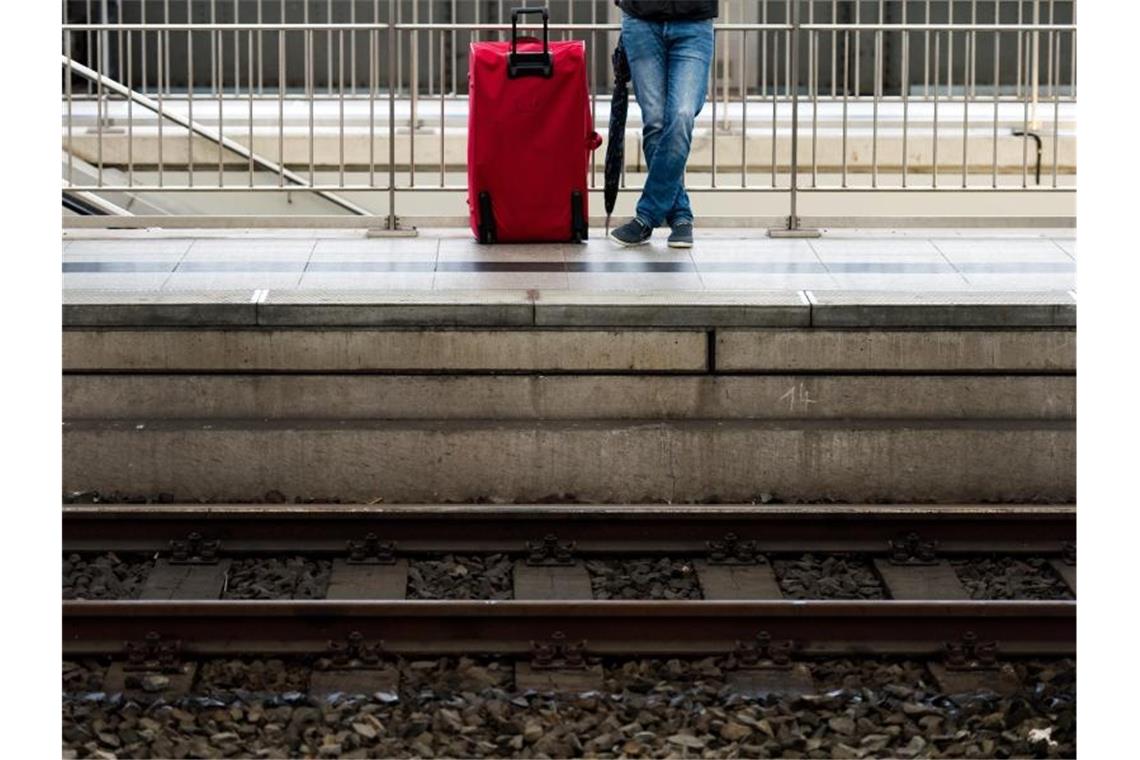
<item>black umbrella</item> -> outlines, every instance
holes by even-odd
[[[609,139],[606,154],[604,172],[604,200],[607,217],[606,224],[606,233],[608,237],[610,220],[616,201],[624,160],[624,147],[625,129],[628,107],[628,84],[631,78],[628,60],[620,37],[612,56],[614,75],[614,84],[609,123]]]

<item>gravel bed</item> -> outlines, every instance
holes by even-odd
[[[666,557],[655,558],[588,560],[585,565],[590,575],[594,599],[653,599],[658,600],[681,599],[702,599],[702,594],[696,573],[691,561]]]
[[[827,661],[813,665],[819,683],[831,678],[854,685],[804,697],[743,698],[721,689],[715,661],[644,660],[607,663],[606,693],[562,696],[522,694],[500,685],[505,668],[500,662],[461,659],[404,663],[401,695],[316,701],[295,693],[244,699],[197,698],[148,704],[105,698],[64,698],[62,736],[64,757],[477,757],[819,757],[823,758],[934,757],[1070,757],[1075,755],[1075,664],[1071,661],[1016,663],[1025,685],[1012,697],[981,694],[946,697],[927,686],[919,663],[892,661]]]
[[[229,570],[223,595],[223,599],[322,599],[327,593],[332,564],[329,560],[315,560],[299,556],[280,558],[253,558],[235,561]]]
[[[310,668],[302,662],[277,659],[248,658],[244,659],[229,659],[207,660],[201,663],[197,675],[196,690],[207,694],[228,691],[264,692],[302,692],[308,689]]]
[[[64,692],[94,692],[101,691],[107,667],[106,663],[92,659],[87,659],[80,661],[74,661],[64,660],[62,664],[62,688]]]
[[[67,554],[62,558],[62,598],[66,600],[75,599],[132,599],[137,597],[154,564],[153,558],[145,555],[121,555],[111,552],[95,555]]]
[[[1020,558],[1008,557],[979,557],[966,560],[954,560],[951,564],[973,600],[1061,600],[1074,598],[1066,585],[1044,558]]]
[[[437,559],[415,558],[409,562],[407,598],[425,600],[433,599],[472,600],[508,600],[513,598],[513,563],[509,556],[502,554],[480,555],[449,555]]]
[[[795,599],[886,599],[886,593],[881,581],[868,560],[859,556],[840,554],[818,555],[808,553],[796,558],[775,559],[771,563],[784,597]]]

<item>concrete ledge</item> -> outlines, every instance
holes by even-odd
[[[128,326],[175,327],[255,326],[257,322],[257,306],[254,302],[255,290],[180,292],[176,293],[92,290],[86,291],[64,290],[62,321],[64,327],[111,327]]]
[[[603,503],[749,501],[764,492],[785,500],[891,501],[896,502],[1072,501],[1075,497],[1075,426],[1071,423],[899,423],[849,420],[835,423],[679,422],[660,423],[568,422],[312,423],[295,422],[65,423],[63,435],[63,487],[67,491],[130,489],[146,493],[169,492],[179,500],[257,499],[274,489],[293,497],[412,503],[490,499],[531,501],[559,495]]]
[[[550,420],[789,419],[1071,419],[1075,418],[1075,376],[959,376],[769,375],[765,376],[621,375],[556,376],[552,375],[135,375],[64,375],[63,380],[63,418],[69,420],[206,419],[454,419]]]
[[[100,330],[74,329],[63,332],[63,371],[624,371],[703,371],[707,369],[707,334],[701,331],[601,330],[505,330],[501,331],[459,330],[289,329],[231,330]]]
[[[532,295],[526,291],[396,291],[390,292],[294,291],[271,291],[258,307],[257,323],[266,326],[363,326],[394,327],[409,326],[464,327],[531,326],[534,322],[534,309]]]
[[[835,291],[815,290],[807,293],[812,303],[811,322],[813,326],[832,327],[986,327],[1003,328],[1036,327],[1076,327],[1076,301],[1068,292],[991,292],[977,291],[955,292],[855,291]]]
[[[685,327],[713,329],[719,327],[830,327],[1001,328],[1076,327],[1076,300],[1067,292],[998,292],[970,291],[936,292],[877,291],[610,291],[524,290],[453,291],[447,290],[369,291],[251,290],[229,291],[126,291],[64,290],[63,327],[199,327],[226,326],[309,327]]]
[[[813,328],[808,330],[786,329],[724,329],[716,332],[716,367],[723,371],[831,371],[1076,372],[1076,332],[1071,330],[911,330],[867,329],[836,330]]]
[[[536,324],[542,326],[638,326],[703,327],[738,326],[809,326],[811,319],[810,306],[806,298],[798,291],[744,292],[667,291],[649,292],[560,291],[538,291],[534,304]]]

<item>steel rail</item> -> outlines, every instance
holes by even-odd
[[[423,655],[488,653],[527,654],[536,642],[560,632],[572,641],[585,640],[588,655],[729,654],[737,641],[748,641],[764,631],[775,640],[791,640],[802,655],[879,654],[935,655],[968,633],[996,642],[1003,655],[1073,654],[1076,640],[1076,601],[745,601],[208,601],[71,601],[63,603],[62,634],[64,656],[123,653],[124,641],[141,641],[151,633],[179,642],[183,655],[295,655],[327,653],[329,645],[357,633],[395,655]]]
[[[833,506],[743,505],[662,506],[542,505],[312,505],[68,505],[63,507],[63,550],[163,551],[169,548],[169,541],[196,532],[207,538],[221,540],[223,553],[296,552],[344,553],[346,542],[374,533],[383,540],[396,541],[399,552],[471,550],[525,552],[527,543],[555,533],[561,541],[574,541],[580,554],[636,551],[704,553],[708,541],[723,539],[728,532],[755,542],[760,552],[853,551],[887,553],[890,541],[913,531],[946,554],[980,552],[1056,554],[1077,537],[1075,506],[937,506],[855,505]]]

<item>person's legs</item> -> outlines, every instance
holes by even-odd
[[[647,157],[649,172],[637,210],[638,217],[656,227],[666,221],[693,220],[688,196],[683,187],[683,177],[691,146],[691,138],[695,117],[702,109],[707,91],[707,84],[713,49],[712,20],[672,22],[664,23],[664,35],[666,44],[667,80],[663,127],[656,136],[652,158]]]
[[[663,22],[643,20],[623,13],[621,38],[629,63],[631,76],[643,123],[642,144],[647,166],[653,166],[656,149],[665,126],[667,86],[667,68],[666,45]],[[642,216],[639,210],[638,217],[642,224],[651,228],[659,224],[659,220]]]

